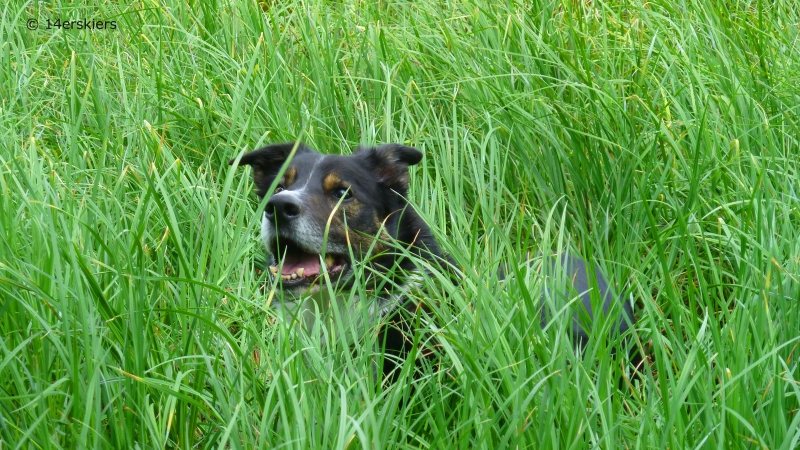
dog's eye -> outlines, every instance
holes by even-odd
[[[352,197],[352,188],[340,187],[332,190],[331,193],[334,197],[338,199],[342,199],[346,200]]]
[[[285,188],[281,185],[278,185],[275,189],[274,194],[277,194],[283,191],[284,189]]]

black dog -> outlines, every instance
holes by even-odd
[[[422,152],[399,143],[359,149],[350,156],[322,155],[299,143],[282,143],[270,145],[243,155],[237,164],[251,165],[258,198],[269,197],[261,224],[261,233],[272,275],[280,279],[285,298],[280,307],[306,311],[323,310],[320,285],[324,274],[340,291],[350,289],[355,281],[354,267],[361,265],[384,276],[373,278],[373,283],[381,282],[382,288],[372,289],[375,298],[370,300],[370,310],[373,315],[387,318],[380,334],[387,357],[383,365],[383,374],[390,377],[411,349],[413,331],[408,312],[416,308],[402,293],[410,272],[417,271],[416,265],[407,255],[446,265],[448,259],[442,255],[430,229],[406,200],[409,180],[408,167],[422,161]],[[574,313],[573,334],[582,346],[590,336],[581,324],[593,321],[591,294],[595,281],[605,314],[616,304],[622,302],[623,316],[613,327],[615,332],[624,332],[632,321],[630,303],[614,297],[599,269],[587,270],[587,264],[580,258],[564,256],[560,258],[547,258],[544,275],[549,276],[552,269],[568,281],[568,288],[556,287],[546,288],[544,298],[553,297],[552,293],[560,293],[557,303],[579,296],[584,309]],[[556,315],[557,308],[543,308],[542,324],[546,324],[550,309]],[[283,172],[273,191],[268,191],[283,168]],[[394,251],[396,243],[402,245],[408,252]],[[314,315],[305,314],[307,321]]]
[[[238,165],[251,165],[258,198],[270,197],[262,217],[261,232],[272,276],[280,278],[285,298],[277,307],[302,314],[309,329],[312,325],[314,309],[327,310],[331,301],[320,289],[323,277],[323,265],[331,282],[341,290],[348,290],[356,280],[353,273],[355,265],[364,265],[384,275],[371,280],[393,289],[370,289],[376,294],[370,308],[372,315],[389,316],[381,332],[386,358],[383,365],[384,374],[391,374],[400,360],[411,349],[410,326],[400,312],[407,307],[404,296],[398,293],[406,283],[406,274],[417,269],[406,255],[392,250],[390,243],[403,243],[409,254],[431,261],[442,261],[442,255],[430,229],[405,199],[408,187],[408,166],[416,164],[422,159],[422,153],[413,148],[397,144],[389,144],[374,148],[362,149],[350,156],[322,155],[301,144],[283,143],[270,145],[242,156]],[[295,153],[272,192],[267,192],[294,149]]]

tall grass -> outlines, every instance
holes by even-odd
[[[788,2],[717,1],[351,2],[298,1],[78,3],[13,1],[0,7],[0,367],[0,448],[277,448],[800,448],[800,191],[798,10]],[[439,354],[414,375],[410,364],[395,386],[381,386],[373,377],[376,335],[345,329],[335,314],[314,330],[299,330],[272,314],[268,304],[281,300],[267,279],[258,236],[259,214],[247,173],[224,163],[241,151],[297,137],[326,153],[347,153],[359,143],[405,142],[426,152],[422,165],[412,170],[409,197],[464,273],[455,286],[435,268],[416,295],[433,309],[420,317],[416,341]],[[640,378],[632,377],[630,362],[598,341],[576,356],[564,326],[538,327],[538,280],[522,268],[503,283],[495,275],[498,264],[513,266],[526,252],[572,250],[597,262],[622,291],[634,298],[637,324],[629,337],[646,357]],[[119,29],[90,31],[45,29],[46,18],[116,20]],[[29,17],[40,20],[36,32],[25,28]]]

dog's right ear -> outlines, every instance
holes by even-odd
[[[262,148],[244,154],[239,161],[237,165],[250,165],[253,169],[253,176],[256,187],[256,192],[259,197],[263,197],[282,166],[290,156],[293,149],[297,147],[295,155],[312,151],[311,149],[299,142],[289,142],[268,145]],[[236,162],[236,157],[227,162],[233,166]]]
[[[377,176],[379,181],[386,186],[394,190],[402,196],[406,196],[409,180],[408,167],[419,163],[423,159],[423,154],[415,148],[396,143],[391,143],[367,149],[359,148],[356,153],[363,155],[367,162],[372,168]]]

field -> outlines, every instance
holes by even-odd
[[[536,448],[687,448],[800,449],[800,10],[788,1],[590,0],[397,2],[377,1],[254,1],[38,2],[11,1],[0,7],[0,408],[0,449],[23,448]],[[357,333],[332,316],[326,326],[305,332],[276,318],[269,305],[280,300],[267,276],[259,235],[260,209],[247,168],[231,169],[227,159],[265,144],[298,138],[325,153],[349,153],[358,145],[403,142],[425,152],[423,163],[411,169],[409,198],[463,271],[456,286],[435,266],[415,296],[433,306],[431,315],[420,314],[418,341],[439,355],[390,387],[372,378],[376,333]],[[577,356],[564,325],[540,329],[537,302],[540,283],[523,270],[504,283],[496,276],[497,265],[514,263],[525,254],[569,250],[590,257],[634,301],[637,324],[628,339],[646,356],[641,377],[632,377],[630,360],[599,341]]]

